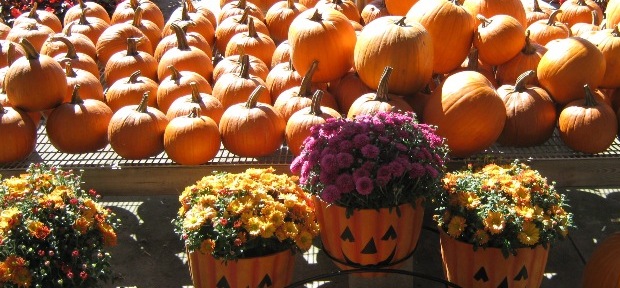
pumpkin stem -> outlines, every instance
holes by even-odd
[[[85,8],[86,7],[87,7],[83,1],[84,0],[78,0],[78,4],[81,9]]]
[[[406,16],[404,16],[401,18],[396,22],[394,23],[397,25],[403,27],[407,26],[406,22],[405,24]]]
[[[529,70],[518,76],[514,89],[517,92],[521,92],[525,91],[527,87],[526,86],[527,82],[534,76],[536,72],[533,70]]]
[[[86,15],[86,9],[88,8],[82,8],[81,10],[80,17],[78,23],[78,24],[83,25],[89,26],[91,23],[87,20]]]
[[[525,43],[524,48],[520,51],[524,54],[529,55],[536,53],[536,47],[531,43],[530,34],[531,34],[530,30],[527,30],[526,32]]]
[[[212,49],[212,63],[214,67],[224,58],[223,56],[217,48],[216,44],[215,46],[214,44],[211,49]]]
[[[599,22],[599,18],[598,13],[594,10],[591,11],[592,19],[592,25],[597,26]]]
[[[620,37],[620,31],[618,26],[620,25],[620,24],[617,24],[611,32],[611,35],[614,37]]]
[[[309,97],[312,95],[311,88],[312,78],[315,72],[318,67],[318,60],[314,60],[306,73],[303,77],[300,86],[298,94],[299,97]]]
[[[287,8],[293,10],[295,9],[295,5],[293,4],[295,4],[294,0],[287,0]]]
[[[127,56],[135,56],[139,55],[139,53],[137,47],[137,45],[144,39],[141,37],[131,37],[127,38]]]
[[[389,66],[386,66],[382,75],[379,82],[376,94],[375,95],[375,101],[387,102],[390,101],[388,90],[388,85],[389,79],[393,71],[393,68]]]
[[[247,101],[244,106],[245,108],[250,109],[255,108],[257,104],[258,100],[258,98],[263,92],[266,88],[265,86],[261,85],[260,85],[256,87],[250,95]]]
[[[585,97],[585,107],[593,107],[597,105],[598,104],[596,100],[595,99],[594,94],[592,91],[592,90],[588,84],[586,84],[584,85]]]
[[[318,9],[315,8],[315,10],[313,14],[309,20],[317,22],[321,22],[323,19],[322,20],[322,15],[320,14]]]
[[[555,26],[556,18],[557,14],[558,14],[563,11],[559,10],[561,9],[555,9],[557,10],[553,10],[549,16],[547,23],[548,26]]]
[[[197,10],[193,4],[192,0],[186,0],[187,10],[190,13],[195,13]]]
[[[188,26],[196,26],[196,23],[192,20],[184,21],[181,20],[177,21],[177,23],[183,30],[187,35]]]
[[[139,5],[135,10],[134,12],[132,24],[135,27],[140,27],[142,26],[142,22],[143,10]]]
[[[136,83],[139,76],[140,78],[141,74],[141,70],[136,70],[138,71],[133,72],[129,77],[126,83]]]
[[[147,111],[148,105],[149,91],[145,91],[143,95],[138,107],[134,110],[141,113],[145,113]]]
[[[198,109],[200,108],[197,107],[192,107],[192,108],[189,113],[187,117],[190,118],[197,118],[199,117],[199,113]]]
[[[586,2],[584,1],[586,0],[578,0],[576,3],[577,5],[582,6],[587,6]]]
[[[244,8],[248,7],[247,2],[247,0],[238,0],[236,4],[235,3],[234,7],[242,9],[246,9]]]
[[[181,74],[180,73],[173,65],[170,65],[166,67],[170,72],[170,74],[171,72],[170,79],[174,80],[177,85],[179,84],[181,78]]]
[[[15,59],[14,52],[15,54],[15,47],[12,41],[8,41],[7,54],[7,65],[10,67],[13,63]]]
[[[468,61],[467,70],[472,71],[478,71],[479,67],[479,62],[478,64],[479,57],[478,53],[479,53],[477,48],[473,47],[472,47],[468,56]]]
[[[201,103],[202,101],[201,97],[197,83],[193,81],[190,84],[192,92],[191,93],[191,102],[194,103]]]
[[[174,30],[177,40],[177,47],[178,49],[183,51],[187,51],[191,50],[191,48],[188,43],[187,40],[186,35],[182,28],[176,23],[173,23],[169,26]]]
[[[476,17],[480,22],[481,20],[482,27],[485,27],[489,25],[492,21],[480,14],[477,14]]]
[[[35,19],[39,19],[37,12],[38,6],[38,2],[34,1],[33,6],[29,12],[27,16],[28,18]]]
[[[130,6],[135,10],[139,5],[138,0],[130,0],[129,3],[130,1]]]
[[[68,77],[76,77],[77,75],[77,74],[74,69],[73,70],[72,63],[70,61],[66,61],[64,62],[65,66],[65,75]]]
[[[450,0],[448,1],[457,6],[462,6],[462,3],[458,0]]]
[[[292,63],[292,59],[289,59],[288,61],[288,65],[289,71],[295,71],[295,69]]]
[[[248,23],[248,36],[252,38],[258,38],[259,36],[257,33],[254,22],[253,18],[249,18]]]
[[[540,7],[538,0],[534,0],[533,3],[533,12],[544,12]]]
[[[0,104],[0,114],[6,114],[8,111],[5,109],[4,104],[3,106],[1,102]]]
[[[249,56],[248,54],[244,54],[240,56],[241,64],[241,68],[238,76],[244,79],[248,79],[250,78],[249,69],[250,64],[249,61]]]
[[[70,103],[75,105],[76,104],[80,104],[84,103],[83,98],[82,100],[80,96],[79,95],[78,89],[79,90],[81,86],[80,84],[75,84],[72,92],[71,101]]]
[[[72,35],[72,31],[71,31],[73,26],[75,25],[75,21],[71,21],[68,25],[67,23],[65,34],[66,37],[71,37]]]
[[[186,21],[191,20],[188,9],[186,0],[182,2],[181,19],[182,21]]]
[[[53,36],[52,35],[51,40],[57,42],[61,42],[67,46],[67,51],[65,57],[66,58],[73,59],[77,59],[78,57],[77,52],[74,45],[67,37],[61,36]]]
[[[244,8],[244,12],[243,13],[239,19],[238,23],[244,24],[247,23],[249,16],[249,7],[245,7],[247,8]]]
[[[319,89],[320,90],[316,90],[312,96],[312,97],[309,115],[313,115],[318,116],[322,114],[323,113],[321,109],[321,103],[324,93],[323,91]]]
[[[27,39],[23,38],[21,38],[19,43],[25,51],[27,59],[30,60],[38,59],[39,58],[39,54],[34,47]]]

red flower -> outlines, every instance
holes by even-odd
[[[86,271],[82,271],[81,273],[80,271],[80,277],[81,279],[86,280],[88,277],[88,273]]]

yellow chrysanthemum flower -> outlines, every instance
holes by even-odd
[[[521,243],[525,245],[533,245],[537,244],[539,239],[540,231],[537,227],[533,222],[524,222],[524,223],[522,227],[522,231],[518,233],[518,238]]]
[[[474,237],[479,244],[482,245],[486,244],[489,240],[490,237],[488,233],[484,230],[477,230],[475,234],[474,233]]]
[[[202,242],[200,246],[200,252],[204,253],[205,254],[209,254],[213,252],[215,248],[215,241],[211,239],[207,239],[203,241]]]
[[[483,225],[484,223],[486,229],[492,234],[497,234],[501,233],[504,229],[506,224],[505,221],[504,216],[501,212],[490,211],[485,219],[483,221]]]
[[[310,249],[311,246],[313,241],[313,234],[308,231],[303,230],[299,233],[295,239],[296,244],[300,249],[304,251]]]
[[[447,233],[451,236],[453,237],[457,237],[461,235],[461,234],[464,230],[466,226],[466,220],[464,217],[458,216],[454,216],[450,221],[448,225]]]
[[[525,220],[530,221],[532,220],[535,214],[535,211],[533,207],[525,206],[518,206],[516,207],[515,208],[516,214],[524,218]]]

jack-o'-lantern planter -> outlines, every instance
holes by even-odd
[[[566,199],[535,170],[522,163],[516,161],[508,165],[489,164],[475,171],[471,166],[466,170],[446,174],[443,180],[445,193],[438,200],[438,206],[435,218],[439,222],[440,242],[444,271],[447,280],[462,287],[540,287],[545,269],[551,243],[567,236],[569,227],[573,227],[572,214],[566,211]]]
[[[325,123],[313,126],[310,135],[305,139],[302,151],[291,165],[291,172],[300,175],[300,186],[314,195],[317,217],[321,231],[320,235],[325,253],[330,256],[341,269],[364,268],[397,268],[399,263],[410,257],[416,245],[422,225],[425,201],[432,200],[441,189],[441,179],[444,173],[448,150],[444,139],[435,134],[435,127],[419,123],[412,112],[380,112],[373,115],[358,116],[354,119],[328,119]],[[363,273],[362,276],[378,276],[385,273]]]
[[[180,197],[181,207],[175,221],[175,230],[184,241],[188,255],[190,272],[194,287],[200,288],[217,287],[285,287],[292,281],[295,251],[306,251],[311,247],[313,239],[318,233],[312,198],[297,185],[295,176],[291,177],[284,174],[275,174],[274,168],[260,169],[249,168],[245,172],[236,174],[216,172],[203,178],[192,185],[185,188]]]

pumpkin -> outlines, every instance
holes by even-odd
[[[104,98],[107,105],[115,112],[116,112],[125,106],[134,105],[142,99],[145,92],[147,92],[151,95],[156,95],[158,87],[157,83],[149,78],[141,76],[141,72],[138,70],[130,75],[129,77],[122,78],[112,84],[105,92]],[[157,103],[156,97],[148,97],[148,106],[156,107]]]
[[[194,109],[197,108],[200,115],[208,117],[218,123],[220,122],[221,117],[224,112],[224,108],[219,100],[211,95],[200,91],[196,82],[191,82],[190,85],[191,89],[191,93],[178,98],[171,104],[165,116],[170,120],[175,119],[173,118],[184,116]]]
[[[142,7],[137,7],[134,16],[132,20],[126,22],[124,23],[129,23],[140,30],[149,40],[151,44],[151,51],[155,50],[157,45],[162,37],[162,30],[153,22],[142,18],[143,12]]]
[[[4,84],[9,102],[15,107],[31,112],[47,110],[56,107],[63,101],[66,91],[67,80],[65,76],[64,70],[60,64],[51,57],[44,55],[40,55],[30,43],[25,39],[21,39],[20,44],[27,55],[16,60],[9,67],[4,79]]]
[[[340,12],[346,16],[350,20],[359,24],[360,20],[361,20],[360,16],[360,12],[357,7],[357,5],[354,1],[350,0],[319,0],[314,8],[320,9],[327,8],[331,8]]]
[[[143,10],[142,18],[153,22],[161,29],[163,28],[165,23],[164,16],[161,10],[154,1],[147,0],[125,0],[124,2],[118,3],[112,15],[110,23],[113,24],[123,23],[132,20],[134,16],[136,8],[139,7]]]
[[[20,15],[13,19],[13,27],[20,25],[22,23],[37,23],[48,27],[56,33],[61,32],[63,26],[60,20],[56,14],[46,10],[38,10],[38,2],[34,1],[33,0],[32,5],[33,5],[29,12]]]
[[[500,85],[515,83],[519,75],[529,70],[536,70],[543,55],[547,52],[547,48],[539,44],[531,42],[529,29],[525,37],[525,45],[517,55],[508,61],[497,66],[495,77]],[[528,80],[534,85],[538,85],[538,81],[535,77],[534,79]]]
[[[535,78],[535,73],[532,69],[521,74],[514,85],[503,85],[496,90],[502,99],[505,105],[507,118],[502,132],[497,141],[499,143],[506,146],[525,147],[540,145],[550,139],[556,126],[556,119],[557,115],[555,104],[544,89],[534,86],[526,85],[528,81]]]
[[[210,5],[205,2],[200,1],[194,2],[191,0],[184,0],[186,3],[187,14],[194,14],[201,15],[209,20],[214,28],[216,28],[218,24],[216,14],[210,9],[214,9]],[[175,9],[171,14],[170,18],[174,15],[181,13],[183,13],[183,6],[182,6]]]
[[[249,96],[257,87],[267,85],[259,77],[249,74],[249,55],[246,54],[242,56],[242,66],[239,73],[231,73],[221,76],[218,81],[214,84],[212,93],[222,104],[226,109],[234,104],[241,103],[247,100]],[[271,103],[271,96],[269,91],[263,91],[257,97],[257,101],[268,104]]]
[[[573,100],[583,99],[583,85],[587,84],[593,89],[597,89],[603,79],[606,67],[605,59],[602,53],[594,44],[580,37],[569,37],[569,38],[554,40],[547,44],[548,51],[542,57],[537,68],[537,76],[541,87],[548,91],[555,102],[564,105]]]
[[[0,141],[0,163],[8,163],[22,160],[26,158],[35,150],[37,134],[37,128],[29,116],[25,112],[18,108],[6,107],[0,103],[0,135],[10,135],[10,137],[3,137],[3,141]]]
[[[190,13],[188,9],[188,1],[182,1],[182,5],[181,10],[172,14],[166,23],[165,27],[163,29],[162,34],[164,37],[175,33],[171,26],[172,23],[186,22],[190,22],[193,24],[187,27],[186,33],[194,32],[202,36],[207,42],[210,46],[214,45],[215,39],[215,26],[207,17],[202,14],[198,13]]]
[[[195,47],[189,46],[185,33],[180,26],[173,22],[171,26],[175,32],[177,39],[177,47],[171,49],[164,53],[159,61],[157,72],[158,79],[163,79],[169,75],[170,75],[170,71],[167,67],[171,65],[180,70],[187,70],[196,72],[208,80],[212,80],[213,65],[210,57],[206,53]]]
[[[473,17],[463,7],[457,0],[419,0],[407,14],[407,17],[420,23],[429,33],[432,39],[433,45],[433,72],[442,74],[447,73],[457,68],[467,56],[471,46],[475,28]]]
[[[496,80],[493,66],[487,64],[479,60],[479,53],[477,47],[472,47],[468,56],[459,68],[450,72],[447,76],[463,71],[475,71],[480,73],[486,77],[490,81],[494,87],[498,87],[497,78]]]
[[[406,95],[402,98],[412,107],[414,113],[415,113],[418,120],[423,121],[423,118],[422,118],[425,107],[432,95],[432,91],[429,84],[427,86],[416,94]]]
[[[169,122],[164,132],[164,150],[169,158],[179,164],[184,165],[198,165],[203,164],[213,159],[219,151],[221,142],[218,127],[215,121],[208,117],[200,115],[197,108],[193,108],[191,112],[183,117],[177,117]]]
[[[319,0],[299,0],[299,3],[309,8],[313,7],[317,4]]]
[[[409,12],[413,5],[417,4],[417,0],[384,0],[387,9],[390,14],[394,16],[404,16]]]
[[[70,33],[74,33],[81,34],[87,37],[96,45],[99,38],[103,33],[106,29],[110,27],[110,24],[99,18],[93,17],[87,17],[84,9],[82,12],[79,19],[73,21],[66,25],[63,29],[63,33],[67,34]],[[70,24],[73,23],[73,25]],[[71,32],[68,31],[71,30]]]
[[[5,40],[11,28],[11,27],[5,24],[3,20],[4,19],[0,19],[0,40]]]
[[[321,100],[324,92],[320,90],[316,90],[312,97],[311,104],[309,107],[303,108],[291,115],[287,122],[285,130],[285,141],[292,154],[296,156],[300,154],[302,150],[302,145],[305,139],[311,134],[310,130],[312,126],[319,125],[325,123],[327,119],[341,117],[340,113],[332,108],[321,106]]]
[[[269,104],[258,102],[259,95],[266,89],[264,86],[258,86],[251,94],[246,102],[235,104],[226,109],[220,120],[219,126],[219,130],[224,148],[236,155],[242,157],[260,157],[272,154],[281,147],[284,141],[284,135],[286,123],[280,114]]]
[[[67,52],[63,54],[54,55],[54,59],[60,63],[65,63],[70,62],[74,68],[81,69],[89,72],[95,76],[99,77],[99,69],[98,65],[95,60],[86,54],[76,51],[75,47],[70,40],[65,37],[61,36],[53,36],[49,38],[54,41],[62,42],[67,48]]]
[[[388,66],[384,70],[379,82],[379,86],[376,92],[366,93],[355,100],[351,105],[347,113],[347,118],[352,119],[360,115],[371,115],[380,112],[400,112],[413,111],[412,107],[402,98],[396,95],[390,95],[388,82],[392,74],[393,68]]]
[[[605,73],[599,87],[608,88],[616,88],[620,87],[620,32],[618,25],[617,25],[612,29],[604,29],[590,34],[586,39],[593,43],[602,53],[605,59]]]
[[[8,67],[15,60],[25,55],[25,53],[21,46],[16,46],[16,43],[6,40],[0,40],[0,68]],[[2,83],[2,78],[0,78],[0,83]]]
[[[573,24],[570,28],[571,32],[571,36],[580,37],[580,36],[589,34],[592,32],[598,31],[601,29],[599,25],[595,23],[600,23],[599,17],[597,12],[593,10],[591,13],[592,15],[592,22],[588,23],[581,23],[583,22]]]
[[[300,86],[303,78],[295,69],[290,60],[286,63],[281,63],[273,67],[269,72],[265,80],[266,86],[272,96],[271,104],[274,104],[277,97],[283,92],[287,90],[296,86]]]
[[[278,1],[266,12],[265,18],[265,22],[272,38],[275,43],[280,43],[287,40],[289,27],[295,17],[309,8],[299,3],[296,3],[294,0]]]
[[[222,53],[226,52],[226,46],[232,37],[238,33],[245,32],[249,30],[248,22],[249,18],[253,18],[254,23],[256,31],[264,34],[269,35],[269,31],[266,25],[257,18],[247,13],[243,13],[243,14],[230,17],[223,21],[219,23],[215,31],[216,42],[215,45],[218,51]]]
[[[127,48],[127,38],[145,38],[138,44],[137,49],[153,55],[153,45],[142,31],[129,23],[119,23],[108,27],[99,37],[96,41],[96,48],[99,62],[105,65],[111,56],[118,52],[125,51]]]
[[[243,0],[238,0],[227,3],[222,6],[217,17],[218,23],[222,23],[226,19],[235,16],[243,14],[247,12],[249,16],[250,15],[256,17],[259,21],[264,22],[265,16],[262,10],[255,4],[249,1]]]
[[[313,91],[311,84],[313,76],[319,63],[316,60],[304,76],[300,85],[287,89],[275,98],[274,109],[280,113],[285,121],[288,121],[291,115],[303,108],[311,106]],[[324,94],[321,98],[321,105],[324,106],[329,107],[335,110],[338,110],[337,102],[331,94],[325,91]]]
[[[97,58],[95,44],[86,36],[82,34],[76,33],[72,33],[70,26],[62,33],[54,34],[45,41],[40,51],[41,54],[47,55],[53,57],[63,53],[67,53],[69,49],[67,45],[59,41],[55,41],[56,37],[63,37],[67,39],[73,45],[76,52],[84,53],[90,57],[94,60],[98,59]],[[69,24],[71,26],[75,25],[75,21]]]
[[[417,92],[425,86],[431,79],[433,71],[434,47],[432,37],[422,25],[410,18],[397,16],[386,16],[369,23],[359,35],[354,52],[354,66],[361,80],[369,87],[373,89],[378,89],[381,69],[389,66],[393,68],[395,72],[389,84],[388,89],[395,94],[404,95]]]
[[[291,61],[290,54],[290,46],[288,40],[284,40],[286,41],[281,42],[276,48],[272,57],[271,66],[270,68],[274,68],[277,65],[281,63],[286,63]]]
[[[383,0],[374,0],[374,1],[367,3],[362,9],[360,13],[361,19],[361,23],[365,25],[371,22],[376,19],[381,17],[390,15],[386,5]]]
[[[195,83],[197,86],[199,91],[203,91],[205,93],[212,93],[212,87],[206,79],[200,75],[192,71],[179,71],[172,65],[167,68],[171,71],[169,76],[161,80],[157,88],[157,105],[158,109],[166,114],[170,106],[175,100],[181,97],[192,93],[191,83]]]
[[[313,8],[305,11],[298,15],[290,25],[288,36],[288,40],[291,47],[291,57],[293,65],[297,71],[308,71],[314,60],[318,61],[320,65],[314,75],[314,81],[319,82],[328,82],[342,77],[353,65],[353,54],[356,44],[356,34],[352,25],[345,15],[331,8],[319,9]],[[321,46],[321,50],[316,48]]]
[[[438,135],[445,137],[452,157],[467,157],[483,151],[492,145],[501,134],[506,120],[506,107],[493,86],[485,76],[477,72],[471,71],[464,71],[448,76],[432,94],[425,107],[423,114],[423,119],[427,124],[436,125]]]
[[[556,16],[562,11],[558,10],[554,10],[551,14],[548,19],[539,20],[531,24],[527,29],[531,33],[530,38],[533,41],[541,45],[545,45],[552,40],[566,38],[571,36],[571,30],[566,24],[556,21]]]
[[[615,140],[618,129],[618,122],[614,110],[607,104],[601,101],[596,100],[589,85],[584,84],[585,98],[572,101],[565,106],[560,113],[558,122],[560,138],[570,149],[580,152],[590,154],[594,154],[602,152],[608,149]]]
[[[523,27],[516,19],[511,16],[505,15],[497,15],[487,18],[481,15],[476,16],[481,22],[474,35],[473,44],[478,50],[480,60],[490,65],[499,65],[508,61],[517,55],[523,47],[525,43],[524,35],[525,31]]]
[[[33,122],[35,127],[38,129],[40,123],[42,118],[42,116],[41,112],[26,112],[26,114],[30,117]],[[0,106],[8,107],[12,107],[12,104],[9,102],[5,92],[5,90],[0,84]]]
[[[353,102],[361,96],[368,93],[372,93],[375,91],[368,87],[359,77],[357,73],[353,69],[346,74],[346,75],[339,79],[329,83],[328,90],[335,98],[339,108],[339,111],[343,112],[348,112]]]
[[[222,75],[229,73],[239,73],[242,65],[242,59],[244,54],[243,52],[238,55],[231,55],[224,58],[217,63],[214,68],[213,73],[213,80],[214,84]],[[260,59],[255,56],[249,54],[249,60],[248,64],[249,74],[253,75],[265,80],[270,71],[267,65]]]
[[[96,2],[88,1],[90,2],[85,2],[82,0],[78,0],[77,5],[73,6],[66,10],[63,21],[64,26],[66,26],[71,22],[80,18],[83,11],[88,17],[93,17],[98,18],[108,23],[111,21],[109,14],[103,6]]]
[[[178,21],[177,24],[185,33],[186,38],[188,45],[193,46],[206,53],[210,57],[214,57],[212,52],[213,48],[207,41],[204,37],[196,32],[188,32],[187,29],[189,26],[196,25],[192,22],[184,21]],[[177,36],[174,34],[163,37],[157,45],[154,51],[153,55],[158,62],[165,52],[169,50],[178,46],[177,40]]]
[[[115,112],[110,120],[107,133],[111,148],[120,156],[126,159],[143,159],[157,155],[164,151],[163,137],[168,121],[164,114],[160,111],[147,105],[149,96],[149,92],[145,92],[139,104],[126,106]]]
[[[609,0],[606,7],[605,11],[606,19],[606,23],[607,27],[614,27],[620,23],[620,0]]]
[[[487,18],[490,18],[496,15],[504,15],[511,16],[517,20],[523,27],[527,27],[527,20],[524,6],[521,0],[464,0],[462,4],[463,6],[472,16],[483,15]],[[475,18],[475,27],[482,23],[481,19]]]
[[[583,22],[584,23],[589,23],[593,20],[591,14],[593,10],[597,13],[599,21],[603,19],[603,12],[601,8],[595,1],[591,0],[567,0],[560,5],[559,10],[563,11],[558,15],[558,20],[563,23],[570,27],[577,23]],[[601,22],[596,24],[601,24]]]
[[[81,153],[94,152],[105,147],[108,143],[108,136],[107,134],[108,126],[113,114],[112,110],[103,102],[95,99],[83,99],[79,96],[80,84],[75,84],[70,102],[64,103],[52,110],[47,118],[46,127],[46,132],[50,142],[55,148],[64,153]]]
[[[253,18],[250,18],[248,24],[248,31],[239,33],[233,36],[226,45],[226,49],[224,55],[226,57],[233,55],[247,54],[255,56],[261,60],[269,67],[271,66],[271,60],[276,47],[274,42],[270,36],[256,31]]]
[[[23,22],[14,26],[7,35],[6,40],[8,40],[17,43],[22,39],[28,40],[33,46],[37,52],[40,51],[43,45],[48,38],[55,33],[52,29],[47,26],[34,22]]]
[[[143,40],[143,38],[127,38],[127,50],[113,54],[107,62],[103,72],[103,76],[106,82],[110,85],[122,78],[130,76],[133,72],[140,70],[142,75],[155,81],[157,81],[157,70],[158,64],[155,58],[151,55],[143,51],[139,51],[137,48],[139,42]]]
[[[101,101],[104,101],[104,97],[103,86],[99,78],[91,73],[87,71],[80,69],[74,69],[71,62],[65,62],[64,65],[65,74],[67,81],[67,85],[65,97],[63,102],[70,102],[72,98],[74,91],[74,86],[80,84],[81,98],[86,99],[93,99]]]
[[[533,5],[532,6],[528,6],[524,5],[524,6],[526,13],[526,18],[527,22],[526,27],[539,20],[548,19],[551,11],[548,9],[543,10],[540,6],[539,0],[534,0],[532,1]]]
[[[620,264],[620,232],[615,232],[603,239],[602,242],[598,243],[588,260],[583,271],[582,282],[582,287],[586,288],[589,287],[620,287]]]

